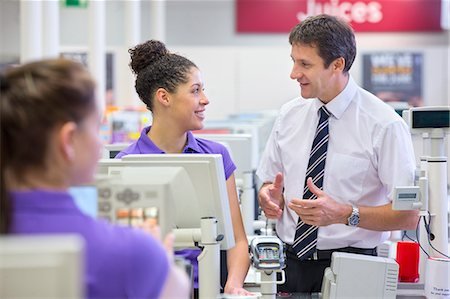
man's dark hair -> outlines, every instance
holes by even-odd
[[[332,63],[336,58],[343,57],[345,60],[344,74],[350,70],[356,55],[356,44],[353,30],[347,22],[334,16],[322,14],[322,15],[313,16],[309,17],[294,27],[291,31],[289,37],[289,43],[293,45],[297,44],[317,47],[319,56],[324,60],[325,69]]]

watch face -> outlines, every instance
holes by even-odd
[[[356,215],[352,215],[349,219],[349,225],[352,226],[357,226],[359,223],[359,217]]]

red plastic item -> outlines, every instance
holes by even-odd
[[[419,279],[418,267],[419,263],[419,244],[415,242],[397,242],[397,251],[396,260],[399,265],[399,282],[417,282]]]

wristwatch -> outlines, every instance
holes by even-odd
[[[358,226],[360,221],[359,210],[356,206],[352,206],[352,211],[351,215],[347,218],[348,222],[347,225],[349,226],[356,227]]]

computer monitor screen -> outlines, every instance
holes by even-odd
[[[105,159],[114,159],[118,153],[119,153],[130,145],[129,143],[116,143],[112,144],[105,144],[103,150],[102,158]]]
[[[230,154],[237,168],[236,171],[236,176],[242,179],[242,173],[247,172],[251,172],[257,168],[257,162],[254,158],[259,155],[258,154],[257,148],[253,145],[252,140],[252,135],[248,134],[195,134],[196,137],[214,141],[222,143],[227,145],[231,150]]]
[[[131,155],[125,156],[121,159],[107,160],[100,160],[98,170],[100,174],[120,177],[124,167],[132,168],[141,167],[181,167],[185,169],[192,183],[196,196],[195,198],[181,195],[175,198],[176,219],[175,220],[177,228],[199,228],[201,217],[216,217],[218,221],[218,234],[225,236],[221,242],[221,248],[226,250],[235,246],[234,238],[224,171],[222,159],[222,155],[210,154],[149,154],[147,155]]]
[[[84,272],[83,267],[84,263],[83,256],[84,245],[83,241],[79,236],[73,235],[35,235],[31,236],[19,235],[0,236],[0,298],[81,298],[84,296],[83,279]]]
[[[450,106],[425,106],[423,107],[415,107],[408,110],[404,112],[404,118],[409,125],[413,133],[429,132],[430,129],[437,128],[448,129],[450,126]]]
[[[330,267],[326,268],[324,273],[321,292],[323,299],[338,298],[396,298],[399,266],[394,259],[343,252],[333,252]],[[355,274],[359,276],[355,284]]]
[[[98,192],[98,217],[120,225],[138,227],[148,221],[159,226],[163,237],[175,227],[189,225],[182,216],[189,207],[189,203],[196,198],[195,190],[187,173],[183,167],[153,167],[126,165],[117,159],[110,159],[100,163],[104,175],[109,167],[111,171],[108,176],[100,175],[96,178],[96,185]]]
[[[436,111],[414,111],[413,109],[412,116],[412,128],[418,128],[416,129],[425,128],[450,128],[450,110],[444,111],[446,110]]]
[[[423,107],[415,107],[403,112],[403,117],[409,126],[411,130],[413,144],[416,157],[416,163],[419,165],[421,157],[428,156],[445,156],[450,157],[450,146],[448,140],[448,135],[450,131],[450,106],[425,106]],[[447,167],[447,186],[450,187],[450,167]],[[437,137],[442,135],[442,138]]]
[[[97,200],[98,196],[96,187],[91,185],[82,185],[78,186],[74,186],[70,187],[68,191],[73,198],[75,203],[80,210],[85,214],[94,218],[97,218],[97,204],[98,206]]]
[[[262,147],[265,147],[266,140],[262,141],[264,142],[263,146],[262,143],[260,133],[260,128],[259,124],[251,121],[229,120],[213,120],[211,121],[206,121],[205,126],[202,130],[194,131],[194,133],[199,134],[215,134],[215,130],[223,130],[224,133],[229,134],[248,134],[252,136],[253,147],[257,149],[258,156],[254,156],[252,163],[257,164],[259,160],[259,156],[262,151]]]
[[[247,234],[254,234],[253,224],[255,219],[258,219],[259,209],[257,194],[258,185],[255,173],[257,166],[258,148],[253,141],[254,137],[250,134],[203,134],[195,133],[196,137],[219,142],[225,145],[229,148],[231,157],[236,166],[235,176],[241,207],[241,211],[244,224]]]

